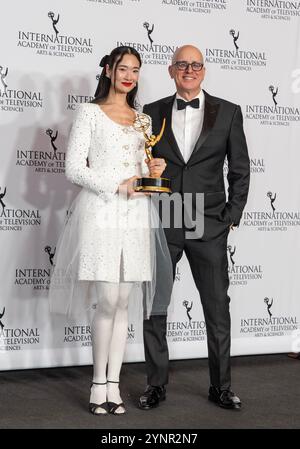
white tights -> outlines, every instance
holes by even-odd
[[[92,323],[92,338],[93,360],[94,373],[93,374],[93,382],[100,383],[106,383],[108,379],[110,381],[118,382],[126,344],[128,328],[128,298],[133,284],[124,282],[118,283],[100,282],[96,284],[98,303]],[[122,402],[120,395],[118,383],[107,383],[107,385],[92,385],[91,392],[90,402],[98,404],[108,401],[118,403]]]

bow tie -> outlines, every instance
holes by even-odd
[[[200,105],[199,98],[194,98],[193,100],[189,101],[185,101],[181,99],[177,99],[177,109],[180,110],[184,109],[188,106],[190,106],[198,110]]]

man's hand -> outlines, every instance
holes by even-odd
[[[161,177],[162,174],[166,168],[167,165],[164,159],[162,158],[152,158],[151,160],[147,159],[145,161],[148,166],[150,174],[150,176],[154,178],[158,178]]]

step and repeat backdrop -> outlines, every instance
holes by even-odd
[[[300,282],[299,278],[300,226],[300,185],[299,178],[300,156],[300,1],[234,0],[208,0],[204,1],[178,0],[20,0],[6,3],[0,31],[0,143],[1,153],[0,176],[0,239],[1,243],[0,278],[0,370],[85,364],[91,363],[91,336],[88,316],[79,316],[76,320],[49,314],[47,294],[56,245],[69,205],[79,189],[67,181],[64,176],[65,152],[70,128],[79,104],[93,99],[100,70],[99,63],[103,55],[120,45],[131,45],[141,53],[143,61],[138,101],[141,105],[175,93],[174,85],[168,74],[168,67],[176,47],[189,43],[198,46],[203,52],[207,72],[203,87],[211,94],[241,104],[251,161],[251,183],[249,197],[239,228],[230,233],[228,243],[232,328],[232,355],[300,351]],[[200,300],[187,261],[184,257],[178,266],[167,328],[171,359],[207,357],[206,329]],[[133,312],[130,316],[126,361],[143,361],[142,318]],[[225,162],[224,175],[226,179],[227,167]]]

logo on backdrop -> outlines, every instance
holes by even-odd
[[[64,329],[63,343],[69,343],[73,345],[73,346],[88,347],[92,346],[92,342],[91,331],[90,325],[75,325],[71,326],[65,326]],[[134,341],[135,337],[135,329],[133,324],[129,323],[128,325],[127,342],[130,343]],[[94,305],[93,308],[97,308]]]
[[[87,103],[91,102],[94,98],[93,96],[76,94],[67,94],[66,104],[67,103],[66,109],[75,111],[78,105],[83,103]]]
[[[206,337],[206,326],[204,320],[194,320],[190,313],[193,306],[193,302],[185,300],[181,302],[182,306],[180,313],[182,317],[183,310],[185,318],[181,321],[167,321],[167,336],[169,342],[177,342],[200,341],[204,341]]]
[[[170,65],[173,55],[178,46],[159,42],[155,40],[155,44],[152,34],[154,29],[154,24],[150,24],[148,21],[144,21],[141,28],[144,28],[146,32],[144,35],[144,40],[146,43],[141,42],[117,41],[116,46],[130,46],[135,48],[140,54],[144,64],[159,65]],[[156,32],[157,35],[157,29]]]
[[[150,24],[148,22],[144,22],[143,25],[145,29],[146,27],[147,33],[147,35],[150,42],[150,49],[153,50],[152,43],[153,45],[153,40],[151,36],[152,33],[154,29],[154,25],[153,23],[151,28],[150,29]]]
[[[59,135],[58,130],[54,130],[48,127],[43,133],[44,141],[46,135],[49,150],[43,149],[20,149],[16,150],[16,161],[15,165],[22,167],[33,169],[34,172],[52,174],[65,174],[65,152],[59,150],[57,141]]]
[[[236,246],[228,245],[227,248],[228,258],[229,256],[228,272],[230,283],[230,285],[238,286],[242,286],[247,285],[249,281],[255,281],[263,279],[263,270],[262,265],[253,264],[249,265],[241,264],[236,263]]]
[[[58,134],[58,133],[57,129],[55,135],[53,131],[53,130],[49,128],[46,130],[46,134],[49,136],[51,143],[51,145],[54,151],[55,157],[56,157],[57,146],[56,148],[55,143],[55,142],[57,138]]]
[[[3,199],[6,194],[6,187],[5,187],[3,192],[1,193],[0,194],[0,203],[2,207],[2,211],[3,213],[6,206],[4,202],[3,203]],[[1,186],[0,188],[0,193],[1,191]]]
[[[2,207],[2,211],[0,211],[0,231],[21,231],[23,227],[36,226],[40,226],[41,222],[40,210],[12,208],[6,206],[8,205],[2,201],[7,192],[6,187],[5,187],[3,192],[0,195],[0,202]],[[1,186],[0,191],[1,193]]]
[[[250,170],[251,174],[260,174],[265,173],[266,169],[265,160],[264,158],[250,158]],[[228,173],[228,162],[227,157],[224,162],[223,171],[225,177],[227,177]]]
[[[239,31],[236,33],[234,29],[231,29],[230,32],[229,32],[233,39],[233,43],[237,52],[238,48],[239,50],[239,46],[237,45],[237,41],[239,37]]]
[[[298,329],[298,324],[297,317],[292,315],[288,316],[278,314],[278,310],[276,310],[273,298],[266,297],[259,302],[264,305],[265,312],[261,316],[248,318],[241,318],[240,325],[240,332],[241,336],[250,337],[267,337],[284,336],[289,335],[293,332]],[[278,303],[282,305],[282,302]]]
[[[270,85],[268,89],[270,93],[268,103],[262,104],[246,104],[246,110],[244,116],[245,120],[254,120],[258,121],[260,125],[281,126],[289,126],[299,122],[300,120],[300,108],[295,106],[285,105],[278,101],[278,94],[279,88],[273,86],[275,85]]]
[[[276,111],[277,104],[278,104],[276,100],[276,97],[278,93],[278,87],[276,88],[272,85],[269,86],[269,90],[271,93],[273,102],[274,102],[275,109]]]
[[[230,28],[229,35],[231,36],[233,44],[233,48],[206,48],[205,55],[205,63],[219,65],[221,70],[229,70],[250,71],[257,68],[266,67],[267,63],[267,57],[265,51],[241,48],[241,44],[237,44],[240,37],[240,32]],[[244,37],[243,42],[246,41]]]
[[[4,93],[6,93],[6,89],[8,86],[5,81],[5,79],[8,73],[8,68],[4,69],[4,67],[0,66],[0,71],[1,83],[3,87],[4,91]]]
[[[234,261],[233,257],[236,251],[236,247],[232,248],[231,244],[230,246],[229,244],[227,247],[228,254],[229,252],[230,260],[233,267],[235,265],[235,261]]]
[[[51,246],[47,245],[44,249],[45,251],[48,255],[50,264],[53,266],[54,265],[53,260],[53,259],[55,255],[56,249],[55,247],[52,253]]]
[[[2,111],[17,112],[23,112],[24,108],[29,109],[43,108],[43,100],[40,92],[21,89],[16,89],[8,88],[8,82],[6,78],[8,74],[8,67],[4,68],[3,66],[0,66],[0,77],[1,81],[0,86],[0,107]]]
[[[5,313],[5,308],[4,306],[1,314],[0,312],[0,323],[1,331],[3,330],[5,326],[4,325],[2,321],[3,317]]]
[[[78,346],[78,342],[80,346],[91,346],[92,344],[91,333],[91,329],[89,325],[75,325],[73,326],[68,326],[64,328],[64,333],[63,342],[66,343],[73,343],[74,346]]]
[[[190,303],[186,300],[184,300],[182,304],[183,304],[183,305],[186,309],[187,316],[190,322],[192,319],[192,315],[191,317],[190,312],[193,306],[193,302]]]
[[[31,49],[38,55],[65,58],[73,58],[79,55],[85,56],[93,53],[93,45],[90,37],[75,36],[71,34],[62,34],[60,29],[64,27],[59,13],[51,11],[47,14],[49,21],[49,29],[50,33],[47,31],[46,33],[35,31],[19,30],[18,33],[17,46],[23,48],[25,52]],[[59,30],[58,27],[58,21],[59,25]]]
[[[48,268],[42,268],[41,266],[37,268],[32,268],[24,267],[15,269],[15,285],[31,287],[34,290],[48,290],[49,288],[51,273],[52,269],[54,266],[54,259],[56,248],[52,249],[51,245],[46,245],[43,252],[47,254]]]
[[[173,8],[176,7],[179,12],[191,13],[195,13],[208,14],[216,12],[223,12],[227,7],[227,0],[216,0],[196,1],[184,0],[180,1],[176,0],[162,0],[162,5],[164,6]]]
[[[59,32],[56,26],[59,20],[59,15],[58,13],[56,20],[55,18],[55,14],[53,12],[49,12],[48,15],[48,16],[52,21],[52,26],[56,35],[56,39]]]
[[[268,199],[269,197],[271,207],[273,212],[275,212],[275,207],[274,203],[276,199],[276,193],[273,194],[273,193],[269,191],[267,194]]]
[[[273,193],[271,190],[264,194],[267,201],[268,198],[268,203],[265,210],[244,211],[243,213],[242,224],[249,229],[253,229],[266,232],[284,232],[291,228],[300,227],[300,211],[281,210],[282,198],[278,199],[277,193]],[[275,199],[276,201],[276,208],[275,205]]]
[[[2,311],[0,314],[0,351],[13,351],[17,350],[28,349],[23,346],[32,346],[40,344],[40,334],[38,328],[20,328],[16,327],[12,328],[9,327],[3,323],[3,317],[5,313],[6,308],[2,306]]]
[[[270,299],[267,297],[264,298],[264,302],[266,305],[267,311],[271,321],[272,318],[271,308],[273,305],[273,299],[274,298]]]
[[[248,13],[257,15],[264,19],[285,21],[289,21],[295,18],[300,18],[300,1],[291,1],[287,0],[283,1],[257,0],[246,0],[246,12]]]

